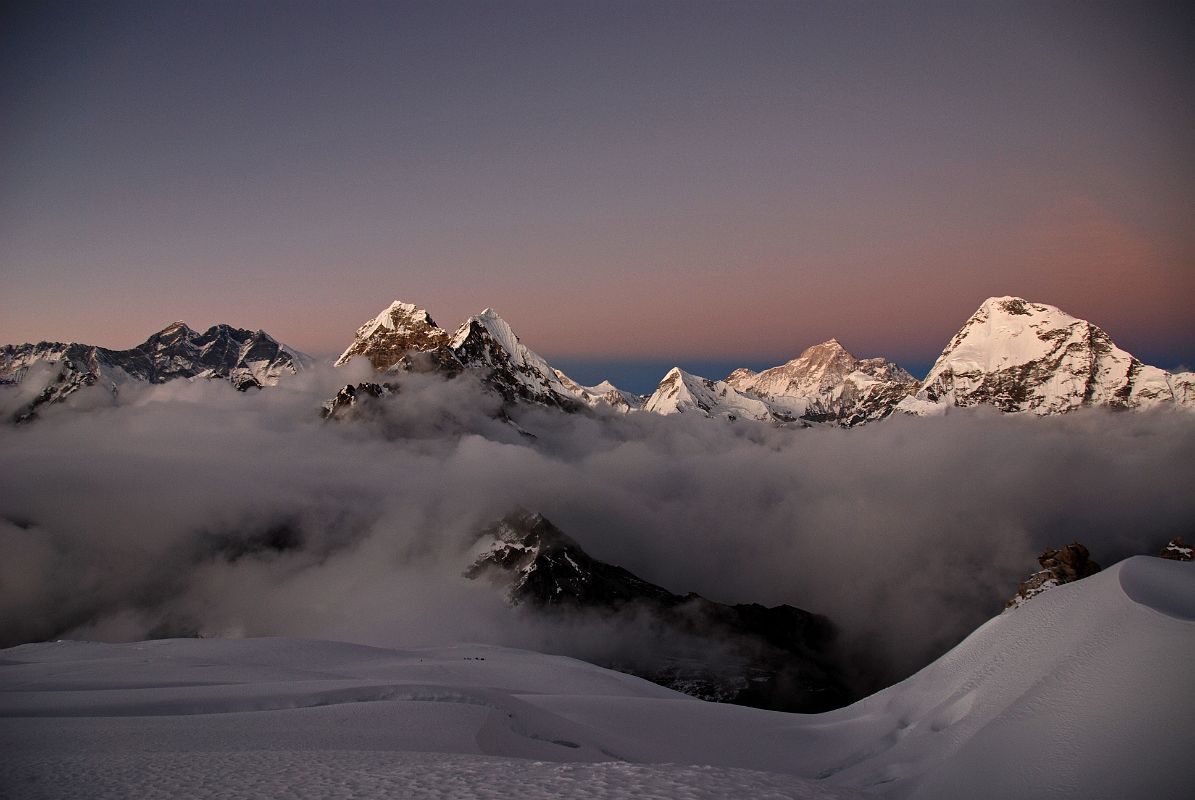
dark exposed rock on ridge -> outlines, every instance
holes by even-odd
[[[1074,542],[1059,549],[1046,549],[1038,559],[1041,569],[1022,582],[1014,596],[1007,601],[1006,608],[1018,607],[1037,595],[1054,587],[1085,578],[1100,571],[1100,566],[1090,558],[1089,550],[1082,543]]]
[[[521,510],[506,517],[482,533],[479,553],[466,572],[467,577],[489,579],[504,590],[509,602],[547,615],[590,614],[606,623],[651,618],[658,632],[655,651],[609,665],[702,698],[782,710],[812,712],[839,707],[856,699],[848,689],[834,651],[835,627],[824,617],[787,605],[768,607],[756,604],[723,605],[695,594],[679,595],[642,579],[623,568],[593,559],[573,540],[540,514]]]

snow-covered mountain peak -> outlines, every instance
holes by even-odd
[[[734,370],[725,380],[732,385],[737,381],[744,380],[758,374],[753,370],[744,367]]]
[[[185,340],[198,334],[184,322],[180,321],[176,321],[168,325],[156,333],[150,336],[147,342],[176,342]]]
[[[734,370],[725,382],[739,392],[768,401],[777,415],[816,421],[852,425],[886,416],[895,404],[916,389],[916,379],[894,363],[881,358],[857,359],[836,339],[832,338],[819,344],[806,348],[797,358],[758,373],[745,369]]]
[[[516,355],[522,345],[518,337],[508,323],[492,308],[487,307],[479,314],[471,318],[461,325],[452,338],[450,346],[455,350],[463,345],[470,335],[471,327],[475,324],[482,328],[509,354]]]
[[[714,381],[691,374],[678,367],[673,367],[662,379],[656,390],[644,405],[644,410],[665,415],[689,413],[695,413],[709,417],[720,417],[731,419],[775,420],[780,418],[764,400],[741,393],[724,381]]]
[[[375,317],[358,328],[354,341],[335,362],[339,367],[358,355],[367,357],[375,369],[381,371],[389,369],[399,363],[408,351],[428,352],[447,345],[450,336],[438,326],[427,311],[411,303],[396,300]]]
[[[519,398],[549,405],[570,406],[581,400],[565,387],[556,372],[543,358],[523,344],[507,322],[490,307],[466,320],[449,340],[448,347],[463,366],[481,369],[486,372],[486,381],[509,399]]]
[[[1190,405],[1195,399],[1188,396],[1186,375],[1172,375],[1143,363],[1115,345],[1105,330],[1056,308],[1011,295],[986,299],[943,350],[917,394],[901,407],[914,413],[927,413],[936,406],[991,405],[1008,412],[1030,411],[1040,415],[1065,412],[1085,406],[1136,408],[1167,404]]]
[[[806,349],[805,353],[818,352],[847,352],[843,346],[837,339],[833,337],[821,343],[810,347]]]

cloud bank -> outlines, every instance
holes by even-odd
[[[467,639],[594,657],[651,637],[651,630],[619,631],[592,623],[547,622],[508,607],[490,585],[462,578],[477,530],[518,505],[541,511],[597,558],[621,565],[677,593],[693,591],[723,602],[787,603],[830,616],[840,626],[846,645],[879,661],[888,677],[908,674],[997,612],[1044,548],[1079,539],[1104,566],[1134,553],[1155,552],[1171,535],[1191,533],[1195,514],[1195,421],[1181,413],[1119,414],[1094,411],[1043,420],[964,410],[936,419],[896,418],[857,429],[786,430],[684,417],[569,415],[528,407],[512,412],[521,430],[499,417],[499,400],[470,378],[403,377],[400,393],[367,420],[323,423],[318,405],[348,379],[364,379],[364,368],[316,368],[272,390],[242,394],[219,382],[133,387],[114,407],[90,390],[31,426],[0,428],[0,646],[53,637],[134,639],[166,634],[247,635],[286,634],[407,647]]]

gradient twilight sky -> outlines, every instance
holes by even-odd
[[[885,355],[913,365],[928,364],[985,296],[1016,293],[1102,325],[1122,347],[1166,368],[1195,359],[1195,13],[1189,3],[371,2],[9,2],[0,27],[0,343],[57,338],[127,348],[177,318],[199,329],[220,322],[261,329],[311,354],[338,353],[359,325],[397,298],[419,303],[449,329],[488,305],[498,309],[531,348],[563,363],[710,359],[767,365],[834,335],[858,356]]]

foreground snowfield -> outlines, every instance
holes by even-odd
[[[635,678],[562,657],[475,645],[409,652],[294,639],[170,640],[125,644],[61,642],[26,645],[0,651],[0,790],[4,797],[347,797],[454,798],[477,797],[707,798],[990,797],[1175,798],[1187,796],[1186,760],[1195,725],[1189,670],[1195,651],[1195,565],[1137,556],[1083,581],[1055,589],[987,623],[948,654],[912,677],[849,708],[812,717],[701,702]]]

